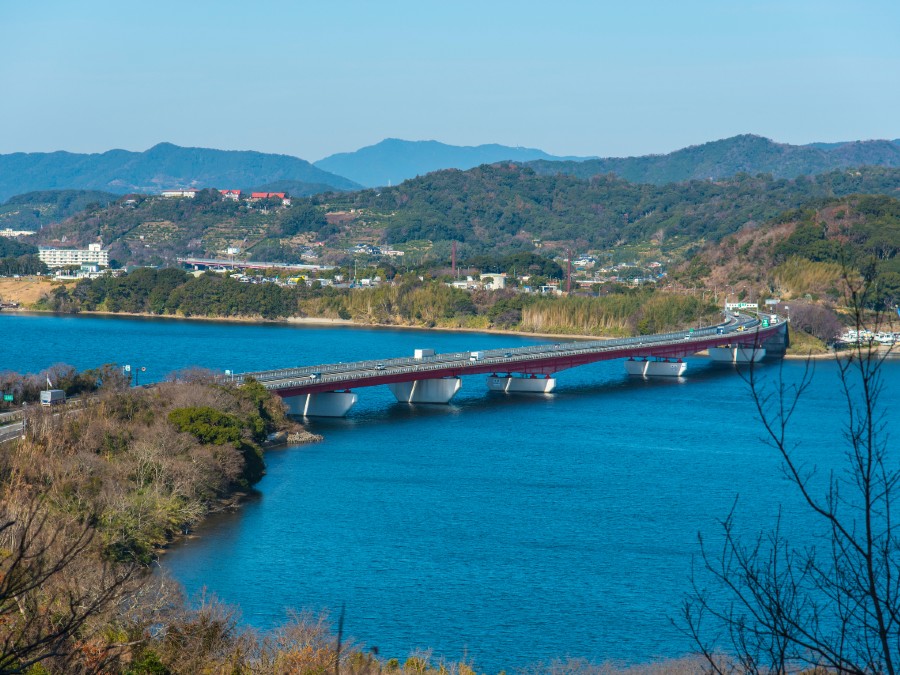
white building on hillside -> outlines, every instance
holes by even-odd
[[[103,249],[100,243],[89,244],[88,249],[69,249],[45,247],[39,247],[38,258],[50,268],[89,264],[94,264],[109,267],[109,251]]]

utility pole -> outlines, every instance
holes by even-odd
[[[569,248],[566,252],[567,258],[567,294],[570,294],[571,290],[571,251]]]
[[[458,278],[457,271],[457,242],[453,240],[452,244],[451,259],[452,272],[453,276]]]

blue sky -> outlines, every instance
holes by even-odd
[[[469,145],[493,142],[542,148],[556,154],[619,156],[663,152],[741,133],[755,133],[788,143],[900,137],[900,3],[885,1],[632,0],[625,2],[566,0],[396,1],[206,1],[0,0],[0,152],[143,150],[162,140],[184,145],[287,153],[312,160],[394,137]]]

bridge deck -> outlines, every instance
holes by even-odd
[[[407,357],[321,365],[246,373],[234,376],[233,381],[239,382],[250,376],[285,397],[297,395],[428,379],[490,373],[550,374],[581,365],[604,360],[633,357],[660,357],[677,358],[690,355],[711,347],[729,345],[756,345],[785,329],[785,324],[779,319],[777,323],[764,328],[758,319],[747,317],[733,317],[724,323],[703,329],[608,340],[569,342],[480,351],[482,358],[475,360],[470,352],[445,353],[419,359]]]

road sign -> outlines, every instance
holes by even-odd
[[[14,395],[12,394],[4,394],[2,399],[6,402],[10,402],[14,401]]]

